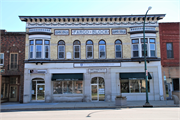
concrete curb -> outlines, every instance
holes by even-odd
[[[1,112],[6,111],[17,111],[15,110],[20,111],[24,111],[28,110],[26,111],[31,110],[65,110],[63,109],[67,110],[71,110],[84,109],[113,109],[128,108],[145,108],[142,106],[107,106],[105,107],[51,107],[37,108],[9,108],[11,109],[5,108],[1,109]],[[167,107],[180,107],[179,105],[174,106],[172,105],[168,106],[160,106],[146,107],[147,108],[152,108]]]

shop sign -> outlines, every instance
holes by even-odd
[[[112,32],[113,35],[121,35],[126,34],[126,29],[113,29]]]
[[[89,73],[99,73],[102,72],[100,73],[104,72],[102,73],[106,72],[106,69],[89,69]]]
[[[121,64],[119,63],[74,63],[74,67],[120,67]]]
[[[69,30],[55,30],[54,34],[57,35],[69,35]]]
[[[72,35],[109,35],[110,34],[109,30],[72,30]]]
[[[99,94],[104,94],[104,89],[99,89]]]

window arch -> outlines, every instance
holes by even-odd
[[[117,39],[115,42],[115,57],[118,58],[122,58],[122,44],[121,40]]]
[[[86,43],[86,58],[88,59],[92,59],[93,57],[93,41],[91,40],[87,40]]]
[[[81,42],[79,40],[75,40],[73,43],[73,47],[74,55],[74,59],[80,59],[80,48]]]
[[[58,59],[64,59],[65,57],[65,42],[62,40],[61,39],[58,43]]]
[[[99,43],[99,58],[101,59],[105,59],[106,57],[106,42],[104,40],[100,40]]]

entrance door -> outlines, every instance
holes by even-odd
[[[9,101],[17,101],[17,97],[18,95],[17,96],[18,92],[17,93],[18,89],[17,91],[18,87],[17,85],[10,85],[10,90],[9,97]]]
[[[92,101],[98,101],[98,97],[99,99],[98,95],[98,91],[97,90],[98,86],[96,85],[91,85],[91,97]]]
[[[36,80],[33,80],[32,83],[32,94],[31,92],[32,96],[32,100],[35,101],[44,101],[45,99],[45,84],[44,80],[38,80],[40,79]]]
[[[92,77],[91,84],[91,100],[94,101],[105,101],[105,86],[104,79],[100,77],[94,77],[93,79]]]
[[[37,83],[37,93],[36,91],[37,95],[37,100],[46,100],[44,99],[45,85],[38,85]]]
[[[171,99],[171,92],[170,83],[167,83],[166,86],[166,99]]]

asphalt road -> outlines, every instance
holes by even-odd
[[[2,112],[0,114],[0,120],[61,120],[59,119],[64,120],[97,120],[180,120],[180,108],[174,108],[170,107],[172,108],[130,108],[112,109],[108,109],[88,110],[60,110],[40,111],[20,111]]]

